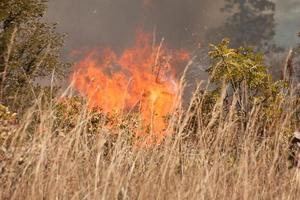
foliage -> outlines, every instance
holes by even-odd
[[[247,46],[253,46],[257,47],[262,48],[267,45],[273,38],[275,34],[275,21],[274,17],[275,7],[275,3],[269,0],[226,0],[225,6],[221,9],[224,13],[229,14],[224,25],[212,31],[209,35],[213,37],[211,41],[216,41],[222,38],[227,37],[232,39],[232,47]]]
[[[44,89],[36,85],[41,79],[49,76],[54,70],[58,78],[62,76],[69,65],[60,61],[60,49],[63,44],[63,36],[57,33],[55,25],[48,25],[42,18],[46,9],[46,1],[42,0],[6,0],[0,2],[0,91],[0,101],[15,110],[23,110],[24,107],[28,107],[32,104],[32,100]]]
[[[127,138],[128,142],[132,143],[134,135],[137,129],[139,124],[139,120],[137,119],[137,115],[129,115],[125,116],[125,117],[118,113],[105,113],[99,108],[88,109],[85,100],[80,97],[74,97],[62,99],[55,105],[54,110],[54,114],[55,118],[52,129],[54,133],[59,134],[57,135],[64,134],[70,132],[78,127],[78,125],[84,127],[82,134],[88,135],[89,138],[94,138],[100,133],[106,132],[110,132],[110,139],[115,140],[117,136],[121,134],[122,136]]]
[[[14,113],[10,112],[8,108],[0,104],[0,147],[3,147],[3,143],[15,132],[16,128],[17,117],[16,113]],[[1,149],[0,151],[0,158],[1,156]]]
[[[217,132],[221,124],[228,120],[234,120],[238,124],[240,131],[245,132],[250,123],[249,118],[255,112],[259,113],[258,117],[260,122],[256,127],[262,135],[264,128],[268,124],[280,119],[285,108],[279,104],[289,104],[295,101],[295,97],[287,99],[287,84],[283,81],[278,81],[274,82],[270,73],[268,73],[267,67],[264,63],[264,58],[262,54],[253,52],[253,49],[245,47],[235,48],[229,48],[229,39],[224,39],[219,45],[211,45],[211,50],[208,55],[211,59],[211,64],[207,71],[209,75],[209,84],[207,88],[203,89],[199,86],[194,95],[191,101],[187,116],[180,123],[186,123],[183,131],[189,135],[193,135],[193,140],[196,141],[195,137],[200,133],[207,129],[211,129]],[[298,121],[293,114],[293,121]]]
[[[285,85],[283,81],[272,82],[272,76],[268,73],[267,68],[264,63],[263,55],[255,53],[251,48],[246,48],[242,47],[235,49],[229,48],[229,40],[224,39],[219,45],[212,45],[212,49],[209,53],[209,55],[212,60],[212,65],[207,69],[210,76],[210,80],[216,85],[216,91],[220,91],[224,85],[230,84],[229,85],[232,92],[227,92],[225,100],[236,94],[238,95],[238,102],[240,107],[244,112],[248,112],[255,103],[262,102],[264,107],[272,107],[281,96],[281,92]]]
[[[7,122],[15,120],[16,115],[15,113],[11,113],[8,108],[0,104],[0,120],[1,122],[5,121]]]

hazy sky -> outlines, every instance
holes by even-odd
[[[67,33],[69,35],[66,45],[66,51],[82,48],[87,48],[100,46],[110,46],[121,49],[131,43],[134,38],[134,32],[138,26],[143,26],[150,31],[157,29],[158,38],[164,37],[168,43],[177,47],[182,47],[190,44],[195,41],[199,42],[203,41],[206,30],[223,22],[224,16],[219,10],[225,0],[146,0],[151,1],[150,5],[145,5],[143,0],[49,0],[49,10],[47,14],[47,19],[52,22],[58,22],[60,31]],[[274,0],[277,4],[276,16],[277,28],[277,34],[275,38],[278,43],[285,46],[289,46],[297,41],[296,32],[300,30],[300,0]]]

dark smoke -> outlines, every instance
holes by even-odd
[[[179,48],[191,47],[202,41],[206,31],[209,27],[219,25],[223,20],[222,14],[219,10],[222,4],[223,0],[148,0],[149,4],[144,5],[144,0],[50,0],[49,7],[48,20],[58,22],[60,31],[68,33],[66,51],[85,47],[110,46],[116,49],[121,49],[127,46],[133,41],[136,28],[142,26],[148,31],[156,31],[157,39],[165,38],[167,44]]]
[[[226,0],[145,0],[151,3],[144,6],[144,0],[49,0],[49,11],[47,15],[47,19],[52,22],[58,22],[60,31],[69,34],[66,45],[65,52],[84,47],[111,46],[117,49],[121,49],[127,46],[133,41],[136,28],[143,25],[149,31],[157,30],[157,40],[163,37],[166,39],[167,43],[176,47],[190,47],[200,42],[205,41],[205,34],[208,29],[219,26],[224,20],[225,16],[219,11]],[[277,25],[275,41],[282,46],[290,46],[299,40],[294,33],[300,30],[300,0],[273,0],[276,4],[276,12],[275,14]]]

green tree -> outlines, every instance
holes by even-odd
[[[211,30],[214,32],[209,34],[213,41],[218,41],[225,37],[231,38],[231,43],[233,47],[248,46],[253,46],[261,48],[267,46],[269,41],[272,40],[275,34],[275,21],[274,17],[275,7],[275,3],[269,0],[226,0],[225,6],[221,10],[225,14],[229,14],[226,20],[225,24],[215,30]]]
[[[208,69],[208,74],[209,72],[211,82],[215,84],[216,86],[215,92],[221,91],[224,86],[224,84],[230,86],[226,93],[225,101],[229,101],[236,94],[239,110],[244,114],[248,113],[252,106],[258,103],[264,107],[266,114],[271,116],[277,113],[276,104],[278,100],[282,97],[281,92],[285,85],[286,84],[282,81],[273,82],[271,74],[268,73],[267,67],[264,63],[264,58],[262,54],[254,53],[253,49],[241,47],[236,49],[229,48],[229,40],[223,40],[219,45],[212,45],[212,49],[209,53],[209,55],[212,60],[212,64]]]
[[[38,81],[50,75],[54,69],[59,78],[64,74],[64,71],[68,65],[60,61],[60,50],[63,44],[64,35],[57,34],[55,24],[48,24],[42,19],[45,13],[47,8],[45,0],[2,0],[0,3],[0,101],[4,104],[14,108],[14,110],[21,109],[31,104],[33,100],[39,93],[45,89],[38,85]]]
[[[266,124],[270,123],[281,116],[282,110],[279,105],[284,99],[287,89],[285,81],[273,81],[272,76],[268,71],[268,68],[265,63],[263,54],[255,53],[253,49],[244,47],[234,48],[229,47],[229,39],[225,39],[217,45],[211,45],[209,56],[211,63],[207,71],[209,75],[209,85],[205,88],[197,87],[187,111],[191,113],[184,120],[187,122],[184,128],[187,131],[193,130],[191,134],[197,134],[197,130],[202,127],[211,128],[218,127],[217,124],[230,118],[235,118],[241,125],[241,130],[245,130],[250,116],[254,109],[259,111],[260,124],[259,129],[263,128]]]

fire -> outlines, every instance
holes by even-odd
[[[184,51],[171,51],[162,44],[156,45],[152,45],[152,35],[139,30],[136,40],[135,46],[125,50],[119,55],[110,49],[105,49],[99,54],[97,50],[92,50],[79,62],[75,66],[75,71],[72,77],[72,80],[77,91],[84,95],[88,98],[90,108],[101,108],[105,113],[114,112],[120,113],[133,112],[140,112],[144,130],[135,134],[148,134],[155,137],[156,140],[160,140],[165,136],[166,122],[165,117],[172,112],[177,98],[176,98],[179,88],[179,84],[176,79],[175,66],[181,65],[189,60],[189,54]],[[144,131],[148,127],[149,132]]]

